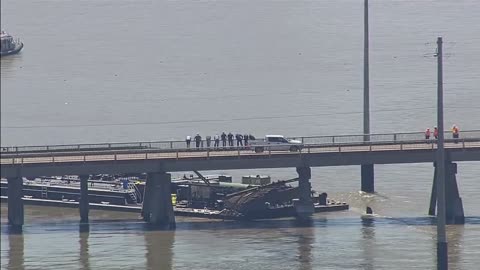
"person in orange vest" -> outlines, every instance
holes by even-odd
[[[431,132],[429,128],[427,128],[425,132],[425,139],[428,140],[430,139]]]
[[[439,136],[438,132],[438,128],[436,127],[434,127],[434,131],[433,134],[435,139],[438,139],[438,134]]]
[[[454,142],[457,143],[458,143],[459,134],[459,130],[457,126],[455,125],[453,125],[452,128],[452,137],[454,138]]]

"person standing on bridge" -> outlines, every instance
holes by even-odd
[[[186,144],[187,148],[190,148],[191,138],[191,136],[189,135],[187,136],[186,137]]]
[[[434,127],[434,131],[433,134],[435,139],[437,140],[438,138],[439,133],[437,132],[439,132],[437,127]]]
[[[196,146],[197,150],[200,146],[201,141],[202,139],[200,135],[199,134],[198,132],[197,134],[194,139],[195,139]]]
[[[243,146],[243,136],[241,134],[237,134],[235,135],[237,143],[237,147],[242,146]]]
[[[219,144],[220,138],[218,134],[214,135],[214,148],[218,148],[219,146]]]
[[[430,128],[427,128],[425,132],[425,139],[428,140],[430,139],[431,131],[430,133]]]
[[[233,147],[234,146],[233,139],[233,135],[230,131],[228,135],[227,134],[229,145],[229,146]]]
[[[453,125],[452,128],[452,136],[454,140],[455,143],[458,143],[459,133],[459,128],[455,125]]]
[[[222,132],[221,136],[222,144],[223,147],[226,147],[227,136],[225,132]]]
[[[244,141],[244,145],[247,146],[248,144],[249,135],[248,134],[244,134],[243,137]]]
[[[206,143],[208,148],[210,148],[211,144],[211,136],[207,135],[209,136],[206,136]]]

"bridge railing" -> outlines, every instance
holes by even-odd
[[[116,143],[77,144],[66,145],[22,146],[9,146],[0,148],[1,155],[50,152],[54,153],[59,152],[70,152],[103,151],[142,150],[166,150],[174,152],[176,150],[187,151],[196,149],[194,140],[188,149],[185,141],[144,141],[142,142]],[[355,144],[362,144],[369,145],[383,143],[396,144],[420,142],[425,141],[425,134],[422,132],[412,132],[408,133],[387,133],[383,134],[355,135],[314,136],[300,137],[290,137],[295,139],[300,140],[307,146],[333,146]],[[461,131],[460,136],[461,140],[472,140],[476,139],[480,140],[480,130]],[[445,139],[452,139],[452,133],[449,131],[445,131]],[[203,139],[199,148],[206,149],[208,144]],[[209,148],[213,148],[213,139]],[[433,142],[433,131],[430,138]]]
[[[295,137],[297,139],[301,140],[304,144],[309,145],[325,145],[330,144],[334,145],[356,143],[354,144],[365,142],[365,139],[371,143],[396,143],[417,141],[421,141],[425,140],[425,132],[410,132],[408,133],[387,133],[383,134],[357,135],[345,135],[323,136]],[[469,131],[464,131],[460,133],[460,137],[464,139],[480,139],[480,130],[471,130]],[[451,131],[445,131],[444,134],[445,139],[453,139]],[[433,132],[432,130],[430,138],[432,140],[434,139]]]
[[[360,152],[393,151],[428,150],[434,151],[438,145],[432,140],[427,141],[425,139],[421,140],[399,141],[397,143],[387,142],[369,142],[330,144],[307,144],[299,151],[290,152],[286,149],[283,151],[279,151],[268,146],[262,147],[265,150],[259,153],[253,151],[248,147],[234,147],[179,149],[157,149],[153,148],[104,151],[51,152],[29,153],[21,153],[1,154],[0,165],[18,165],[38,163],[84,162],[95,161],[114,161],[129,160],[172,159],[195,158],[202,158],[206,159],[224,157],[239,157],[237,158],[256,156],[269,158],[281,155],[298,155],[320,153],[337,153]],[[445,148],[452,149],[480,149],[480,138],[461,138],[457,140],[450,139],[446,140]]]

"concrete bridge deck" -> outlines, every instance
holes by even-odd
[[[256,153],[246,147],[209,148],[187,149],[185,143],[177,141],[104,144],[59,145],[45,146],[1,147],[1,177],[53,175],[74,174],[78,175],[108,173],[112,174],[138,172],[211,170],[295,167],[335,166],[373,164],[418,163],[435,161],[436,145],[435,140],[425,140],[423,133],[397,133],[395,134],[373,134],[368,136],[369,141],[363,141],[365,135],[354,135],[307,137],[300,138],[304,143],[304,147],[300,152],[272,151],[266,145],[264,153]],[[462,131],[461,138],[456,141],[448,139],[445,144],[448,159],[452,161],[480,161],[480,131]]]

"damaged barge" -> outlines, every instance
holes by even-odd
[[[271,182],[270,176],[243,176],[241,183],[232,183],[232,177],[223,175],[204,176],[195,171],[196,177],[192,175],[172,180],[171,190],[175,215],[225,219],[240,219],[244,220],[289,217],[296,216],[295,205],[298,201],[298,188],[289,184],[299,179]],[[141,212],[145,183],[145,178],[141,176],[113,176],[102,175],[98,176],[91,176],[89,180],[89,202],[93,208],[118,211],[133,212]],[[29,204],[68,207],[76,207],[80,199],[80,185],[78,176],[62,176],[64,177],[37,178],[32,180],[24,179],[24,201]],[[326,193],[317,193],[312,191],[311,198],[315,212],[323,212],[349,210],[348,204],[328,200]],[[6,199],[8,184],[3,178],[1,184],[1,190],[2,200]]]

